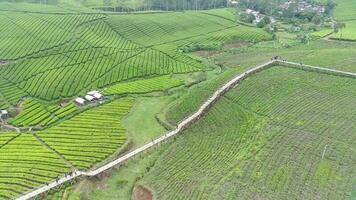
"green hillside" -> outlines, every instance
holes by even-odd
[[[1,44],[0,59],[9,62],[5,67],[0,67],[0,88],[8,89],[15,88],[12,93],[0,92],[0,96],[7,104],[15,104],[19,96],[30,96],[49,101],[65,97],[75,96],[93,88],[102,88],[108,85],[135,78],[142,78],[146,76],[161,75],[175,73],[184,73],[205,70],[205,65],[179,51],[179,49],[200,48],[218,48],[225,42],[233,40],[259,41],[271,39],[270,35],[259,29],[235,25],[233,20],[198,12],[134,15],[73,14],[40,14],[24,12],[6,11],[0,16],[5,30],[1,33],[4,39]]]
[[[345,78],[279,67],[275,67],[255,75],[224,96],[205,117],[186,131],[163,153],[151,170],[140,183],[150,188],[157,199],[309,199],[348,199],[352,195],[355,176],[355,171],[353,167],[356,163],[354,149],[355,143],[353,139],[356,130],[353,121],[356,111],[352,102],[355,97],[355,79]]]
[[[199,109],[216,91],[230,80],[255,66],[277,57],[295,62],[356,73],[356,3],[352,0],[335,0],[336,6],[331,12],[319,12],[327,0],[306,2],[288,7],[285,0],[239,1],[239,5],[223,0],[99,0],[34,0],[0,1],[0,199],[16,199],[27,193],[62,180],[74,172],[82,173],[82,177],[72,179],[38,195],[34,199],[62,200],[71,199],[110,200],[114,199],[159,200],[191,199],[195,200],[238,199],[255,200],[318,199],[322,200],[355,199],[356,195],[356,139],[356,78],[347,77],[280,66],[275,66],[251,75],[239,83],[210,106],[206,113],[175,136],[94,177],[89,176],[90,172],[160,137],[168,136],[164,133],[179,127],[180,122]],[[298,11],[303,5],[314,11]],[[347,25],[336,30],[333,25]]]
[[[123,151],[131,149],[132,141],[145,142],[149,139],[135,140],[128,137],[125,127],[121,123],[135,103],[135,99],[115,99],[130,95],[140,95],[160,91],[168,92],[171,88],[184,85],[193,72],[204,74],[208,71],[212,71],[213,67],[205,65],[201,59],[187,54],[191,51],[202,49],[221,49],[226,42],[239,41],[257,42],[272,39],[271,35],[261,29],[236,24],[231,10],[222,10],[194,12],[190,11],[183,12],[119,15],[98,12],[79,5],[73,6],[63,3],[56,5],[44,5],[38,4],[1,2],[0,7],[0,23],[2,27],[0,47],[0,109],[9,109],[11,118],[0,122],[10,129],[22,131],[19,133],[1,133],[0,153],[4,155],[0,167],[0,199],[12,199],[52,181],[75,169],[88,169]],[[100,91],[108,89],[104,100],[81,107],[72,103],[73,99],[95,89]],[[11,173],[5,170],[12,165]],[[191,79],[192,84],[200,80]],[[134,133],[130,133],[132,137],[137,137]]]

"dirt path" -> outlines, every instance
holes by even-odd
[[[136,200],[153,200],[153,196],[151,192],[152,191],[150,191],[146,188],[140,185],[140,186],[135,187],[134,191],[133,192],[133,199]]]
[[[5,66],[9,64],[10,64],[10,62],[5,60],[0,60],[0,68]]]

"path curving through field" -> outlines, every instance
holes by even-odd
[[[212,96],[203,103],[197,111],[189,116],[179,123],[175,129],[148,143],[110,162],[105,165],[94,170],[85,171],[74,171],[70,174],[62,177],[37,189],[18,198],[18,200],[26,200],[32,198],[41,194],[53,188],[57,187],[66,182],[81,176],[88,176],[90,177],[95,176],[118,165],[131,158],[136,156],[145,151],[163,142],[176,135],[193,123],[205,114],[215,102],[227,92],[238,84],[245,79],[253,74],[273,66],[278,65],[296,68],[309,71],[313,71],[341,76],[356,78],[356,73],[348,72],[325,68],[307,65],[299,63],[291,62],[283,60],[276,59],[264,63],[250,69],[236,76],[231,80],[214,92]]]

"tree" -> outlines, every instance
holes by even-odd
[[[271,23],[271,22],[270,18],[266,16],[266,17],[263,18],[257,25],[257,27],[262,28],[263,28],[267,25]]]
[[[104,6],[107,7],[107,8],[112,6],[112,0],[103,0]]]
[[[256,19],[254,15],[252,14],[247,14],[249,13],[242,12],[241,14],[240,12],[239,19],[244,22],[251,23]]]
[[[321,15],[318,14],[314,15],[314,16],[311,21],[315,24],[318,25],[322,23],[323,19]]]
[[[327,15],[331,15],[333,10],[336,6],[337,5],[334,0],[328,0],[328,2],[326,4],[325,8],[325,12]]]
[[[300,41],[301,43],[305,44],[309,44],[310,38],[309,34],[307,33],[302,33],[297,36],[297,37]]]
[[[338,22],[334,24],[334,33],[338,33],[340,30],[340,38],[342,38],[342,31],[345,27],[346,29],[346,24],[342,22]]]

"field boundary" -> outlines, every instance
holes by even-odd
[[[277,59],[272,59],[272,60],[259,65],[252,68],[236,76],[214,92],[213,95],[202,104],[197,111],[196,111],[188,117],[183,120],[177,125],[175,129],[148,143],[96,169],[87,171],[79,171],[77,170],[41,187],[18,198],[18,200],[25,200],[30,199],[58,186],[66,182],[81,176],[93,177],[122,163],[133,157],[134,157],[159,144],[166,141],[181,132],[193,123],[204,115],[215,103],[218,100],[227,92],[233,88],[246,78],[256,73],[271,67],[278,65],[300,69],[302,70],[334,75],[338,76],[356,78],[356,73],[348,72],[332,69],[307,65],[300,63],[290,62],[285,60]]]

